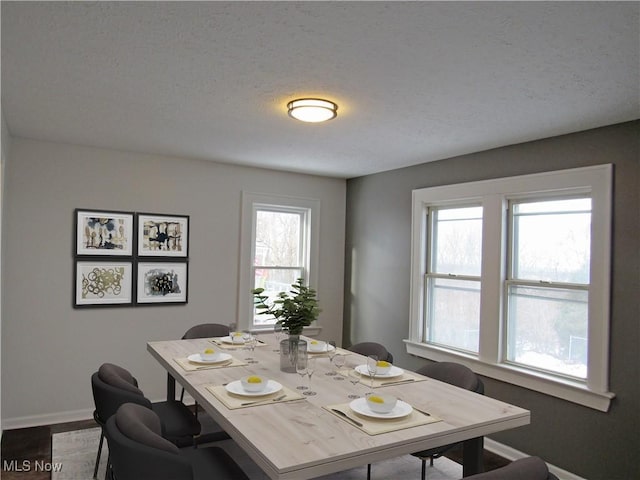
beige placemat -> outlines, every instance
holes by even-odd
[[[229,393],[226,389],[224,385],[207,385],[206,389],[225,405],[228,409],[235,409],[274,404],[304,399],[304,396],[284,386],[280,391],[268,395],[257,397],[249,397],[239,396]]]
[[[213,343],[223,349],[229,350],[248,349],[247,345],[245,343],[239,344],[233,344],[224,342],[220,339],[223,337],[216,337],[209,340],[212,344]],[[261,340],[256,340],[256,347],[261,347],[267,345],[267,343]]]
[[[369,435],[376,435],[419,426],[441,421],[442,420],[434,416],[425,414],[414,409],[408,416],[396,419],[380,419],[369,417],[356,413],[349,407],[349,403],[342,403],[323,407],[332,414],[359,429]],[[344,413],[348,418],[336,412],[336,410]]]
[[[406,384],[423,381],[427,378],[423,376],[410,371],[404,370],[403,374],[397,377],[389,378],[374,378],[373,383],[373,388]],[[369,387],[371,386],[371,379],[368,375],[363,375],[353,369],[342,369],[338,371],[339,374],[347,377],[353,373],[360,378],[360,383]]]
[[[248,363],[237,359],[233,357],[229,361],[213,364],[202,364],[189,361],[187,357],[183,358],[175,358],[174,361],[180,365],[185,371],[192,371],[210,369],[215,369],[220,368],[242,366],[248,365]]]

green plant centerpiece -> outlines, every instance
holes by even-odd
[[[252,291],[254,298],[254,304],[256,308],[256,314],[261,315],[272,315],[276,320],[276,325],[281,325],[284,332],[294,336],[301,334],[305,326],[309,326],[317,318],[320,311],[316,297],[316,290],[303,284],[303,278],[298,278],[295,283],[291,285],[291,292],[279,292],[272,305],[266,303],[269,297],[263,294],[264,288],[257,288]]]
[[[316,297],[316,291],[303,284],[303,279],[299,277],[288,292],[279,292],[270,306],[266,302],[269,297],[263,294],[264,288],[257,288],[252,291],[257,315],[272,315],[276,320],[276,326],[281,326],[283,332],[289,335],[288,339],[281,341],[279,346],[280,356],[280,368],[283,372],[296,373],[296,365],[299,354],[306,355],[307,347],[306,341],[299,338],[305,326],[309,326],[317,318],[320,311]]]

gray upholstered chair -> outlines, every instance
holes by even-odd
[[[544,461],[538,457],[529,457],[517,460],[505,466],[494,470],[466,477],[464,480],[559,480],[556,476],[548,471],[548,467]]]
[[[469,368],[461,364],[450,362],[436,362],[424,366],[415,371],[416,373],[471,391],[480,394],[484,394],[484,385],[480,378]],[[429,449],[411,454],[422,460],[422,464],[421,479],[424,480],[426,475],[426,460],[430,459],[430,465],[433,466],[433,459],[444,455],[448,451],[460,445],[459,443]]]
[[[382,344],[374,342],[361,342],[353,345],[347,348],[347,350],[363,355],[367,356],[372,355],[376,355],[379,360],[387,361],[391,363],[393,362],[393,356]]]
[[[207,338],[228,336],[230,332],[229,327],[225,325],[214,323],[205,323],[196,325],[188,329],[182,337],[182,339],[192,339]],[[181,389],[180,401],[183,401],[184,397],[184,388]],[[196,405],[196,416],[197,414],[197,403]]]
[[[139,480],[143,479],[166,480],[198,480],[202,479],[231,480],[248,480],[247,476],[232,458],[220,447],[209,447],[196,449],[190,448],[181,449],[161,436],[161,421],[154,412],[137,404],[125,403],[107,421],[105,428],[111,459],[109,474],[113,480]]]
[[[229,335],[229,327],[225,325],[214,323],[207,323],[203,324],[196,325],[188,329],[183,336],[182,339],[194,339],[199,338],[220,337]]]
[[[94,470],[94,479],[96,478],[100,459],[104,436],[104,426],[110,417],[114,415],[121,405],[128,402],[138,404],[156,413],[161,420],[163,437],[178,445],[194,445],[195,437],[200,434],[201,426],[197,419],[183,403],[176,401],[168,401],[152,403],[138,387],[138,382],[127,370],[115,364],[105,363],[91,377],[92,388],[95,406],[94,418],[102,429]]]

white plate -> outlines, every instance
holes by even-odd
[[[224,343],[232,344],[237,345],[242,345],[245,343],[243,338],[241,337],[236,341],[234,342],[232,338],[229,336],[224,336],[226,337],[221,337],[220,340]]]
[[[227,391],[236,395],[252,397],[257,396],[263,396],[275,393],[282,389],[282,385],[274,380],[269,380],[264,390],[257,392],[249,392],[244,389],[240,380],[239,380],[228,383],[225,387]]]
[[[374,378],[392,378],[400,376],[404,373],[404,370],[396,366],[392,366],[389,372],[385,374],[378,374],[374,375]],[[354,368],[360,374],[365,376],[370,377],[367,367],[364,363],[363,365],[359,365]]]
[[[349,403],[349,407],[355,412],[362,415],[375,418],[386,419],[402,418],[410,414],[413,410],[412,406],[405,402],[398,400],[394,408],[389,413],[379,413],[372,411],[369,407],[365,398],[358,398]]]
[[[326,353],[329,351],[333,351],[337,348],[331,345],[328,345],[328,349],[327,350],[326,345],[324,345],[323,348],[311,349],[310,345],[309,347],[308,345],[308,353]]]
[[[187,357],[190,362],[201,364],[216,364],[225,362],[231,359],[233,357],[226,353],[220,353],[219,357],[215,360],[206,360],[202,359],[201,354],[192,354]]]

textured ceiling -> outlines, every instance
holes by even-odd
[[[320,174],[347,178],[639,118],[639,2],[94,2],[2,2],[2,108],[9,130],[15,136]],[[338,118],[320,126],[300,123],[289,118],[284,107],[290,99],[306,95],[326,97],[340,104]]]

